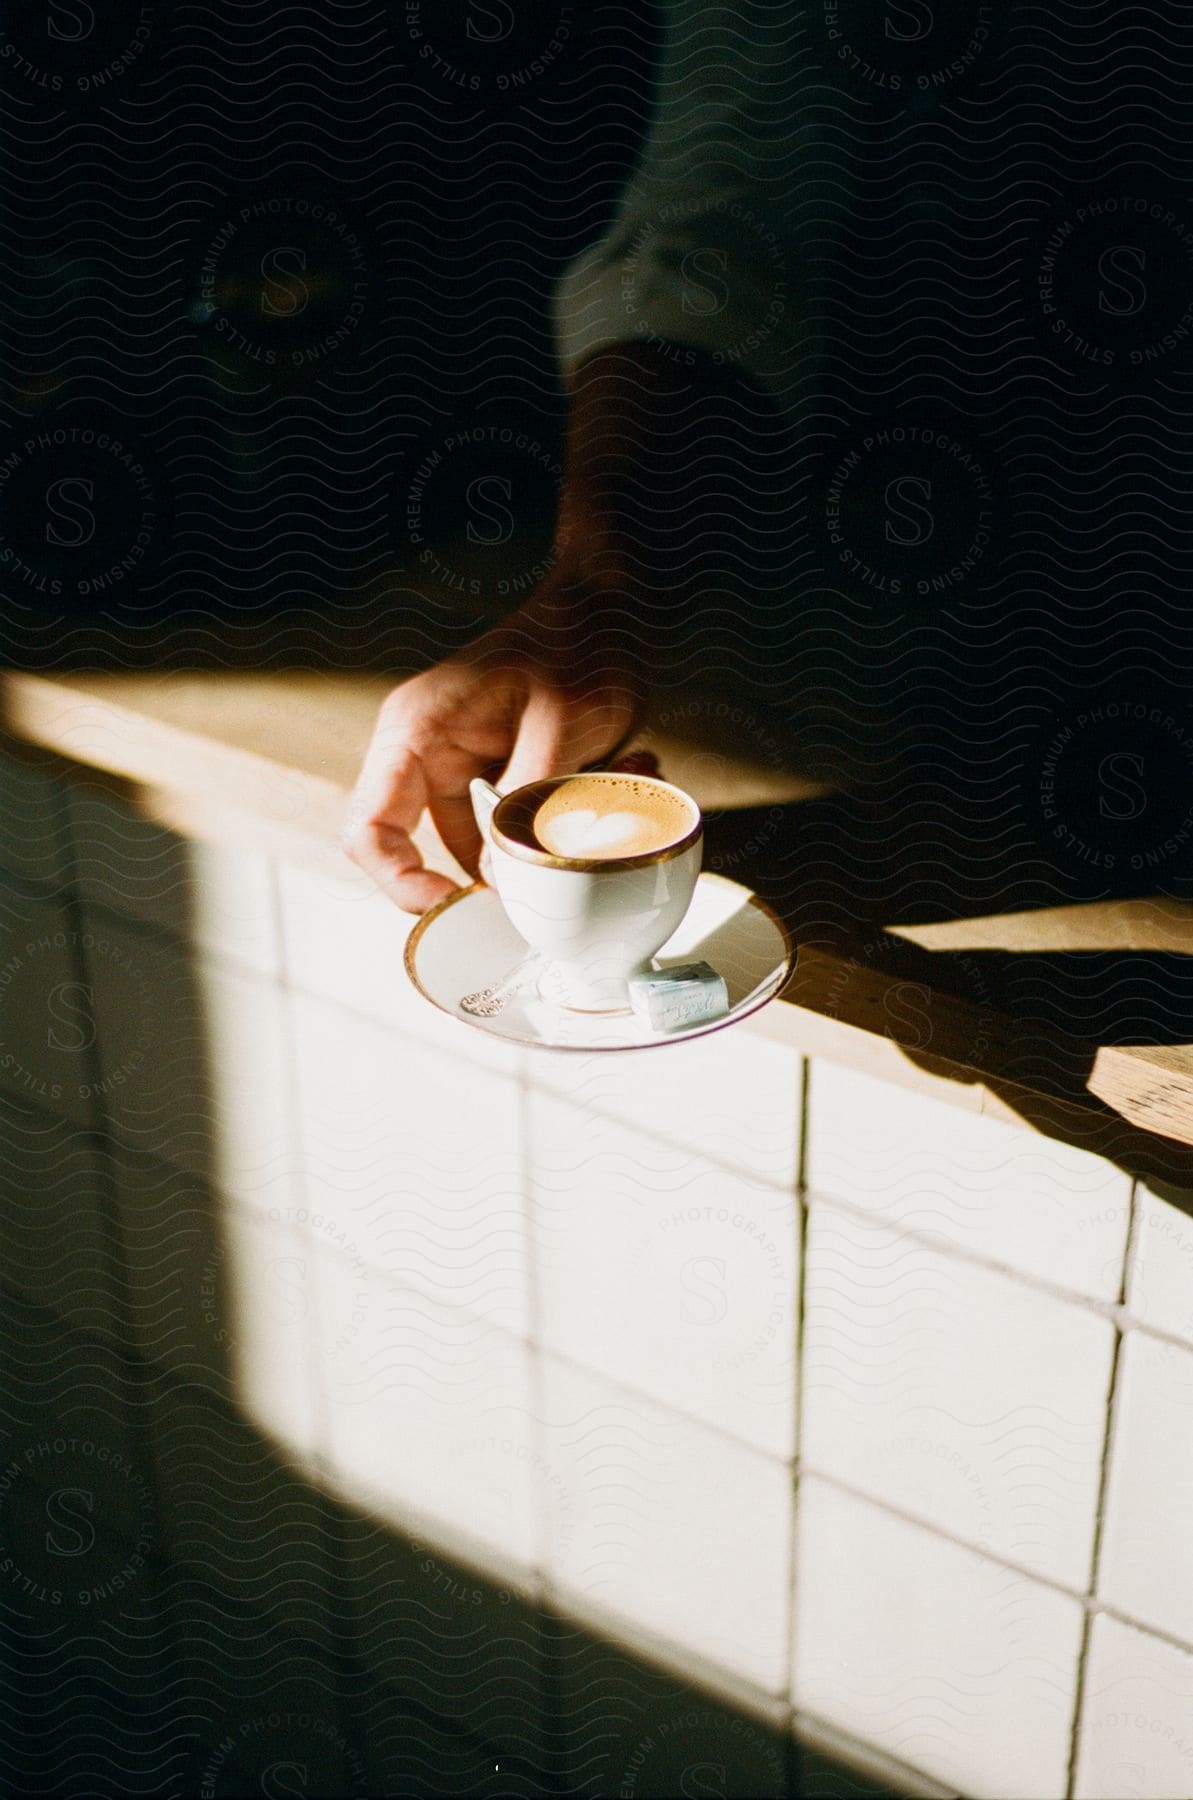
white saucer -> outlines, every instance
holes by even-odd
[[[705,960],[726,979],[731,1009],[719,1019],[668,1032],[654,1031],[634,1014],[590,1015],[567,1012],[538,998],[532,987],[512,996],[500,1013],[488,1019],[462,1012],[460,998],[499,982],[526,953],[524,943],[511,925],[494,890],[481,883],[449,895],[418,921],[406,943],[405,966],[412,983],[424,998],[465,1025],[506,1041],[530,1047],[591,1051],[633,1049],[666,1045],[723,1029],[765,1006],[783,987],[794,961],[794,949],[782,922],[750,889],[717,874],[701,873],[691,907],[682,924],[654,959],[659,966]]]

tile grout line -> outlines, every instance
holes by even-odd
[[[1143,1635],[1165,1644],[1187,1656],[1193,1656],[1193,1635],[1186,1641],[1163,1628],[1131,1614],[1088,1593],[1067,1586],[1039,1570],[1017,1563],[963,1538],[936,1524],[901,1508],[822,1469],[802,1463],[800,1476],[814,1479],[958,1549],[965,1551],[991,1565],[1079,1603],[1091,1616],[1106,1616]]]
[[[646,1402],[649,1406],[673,1419],[704,1432],[733,1448],[770,1463],[789,1468],[793,1466],[790,1459],[760,1445],[753,1440],[690,1410],[665,1397],[609,1373],[605,1370],[572,1354],[547,1345],[544,1353],[552,1360],[600,1382],[605,1388],[632,1399]]]
[[[806,1720],[814,1730],[818,1729],[860,1752],[859,1761],[872,1770],[876,1762],[887,1765],[894,1771],[914,1780],[919,1787],[935,1789],[938,1794],[950,1796],[950,1800],[961,1796],[961,1789],[942,1782],[919,1765],[908,1761],[897,1753],[861,1736],[856,1732],[809,1708],[795,1708],[795,1721]],[[864,1767],[856,1772],[861,1779],[870,1779]]]
[[[795,1231],[798,1265],[793,1362],[793,1456],[791,1490],[790,1566],[788,1572],[785,1658],[786,1662],[786,1694],[792,1713],[788,1734],[788,1785],[793,1794],[800,1792],[802,1752],[794,1729],[797,1579],[800,1520],[800,1461],[802,1450],[804,1337],[808,1231],[807,1176],[812,1065],[809,1057],[801,1057],[799,1073],[799,1102],[797,1114],[799,1141],[795,1184]]]
[[[1193,1657],[1193,1641],[1182,1640],[1164,1629],[1127,1614],[1114,1605],[1090,1598],[1087,1602],[1087,1610],[1092,1618],[1104,1617],[1124,1626],[1137,1634],[1154,1640],[1181,1653],[1186,1658]]]
[[[590,1362],[503,1325],[494,1323],[483,1314],[461,1307],[462,1314],[485,1325],[498,1337],[526,1345],[533,1353],[533,1365],[538,1372],[544,1352],[551,1359],[597,1379],[623,1396],[642,1401],[727,1444],[770,1462],[787,1461],[754,1441],[653,1391],[616,1376]],[[865,1489],[857,1488],[827,1471],[803,1463],[803,1472],[816,1476],[953,1543],[1066,1594],[1081,1598],[1081,1592],[1021,1564],[993,1556],[988,1550],[924,1518],[902,1510]],[[1190,1344],[1170,1337],[1128,1316],[1124,1323],[1130,1330],[1193,1355]],[[381,1278],[393,1292],[409,1291],[434,1301],[437,1295],[416,1281],[402,1281],[382,1273]],[[224,1195],[230,1204],[257,1217],[259,1211],[250,1203]],[[343,1261],[343,1252],[333,1244],[326,1255]],[[806,1209],[806,1219],[810,1219],[811,1206]],[[801,1260],[801,1290],[804,1279]]]
[[[1091,1560],[1094,1573],[1091,1579],[1092,1592],[1096,1593],[1096,1573],[1101,1541],[1102,1517],[1109,1463],[1112,1421],[1117,1391],[1117,1375],[1124,1328],[1126,1276],[1133,1244],[1139,1227],[1139,1214],[1133,1185],[1127,1252],[1116,1302],[1102,1303],[1063,1289],[1054,1288],[1042,1278],[1027,1276],[960,1247],[911,1231],[906,1231],[907,1236],[960,1261],[987,1268],[1027,1287],[1035,1287],[1059,1299],[1110,1318],[1116,1329],[1108,1392],[1106,1431],[1095,1516],[1095,1531]],[[531,1432],[541,1440],[543,1425],[541,1416],[543,1375],[539,1351],[540,1325],[537,1285],[537,1270],[534,1264],[531,1243],[531,1219],[528,1176],[530,1157],[526,1115],[529,1109],[531,1080],[522,1060],[517,1081],[522,1120],[521,1158],[526,1197],[523,1212],[523,1236],[527,1251],[527,1287],[531,1392],[536,1411]],[[796,1311],[796,1377],[794,1387],[795,1433],[798,1457],[803,1396],[802,1363],[806,1266],[805,1252],[810,1206],[806,1186],[806,1171],[809,1147],[806,1130],[810,1079],[809,1059],[801,1058],[801,1097],[802,1109],[797,1198],[797,1238],[801,1252]],[[1100,1608],[1093,1604],[1091,1592],[1090,1603],[1083,1610],[1083,1628],[1078,1663],[1070,1757],[1070,1787],[1073,1779],[1083,1694],[1084,1673],[1093,1612],[1113,1610]],[[788,1650],[789,1694],[793,1647],[794,1617],[794,1527],[797,1517],[799,1476],[797,1471],[793,1485],[793,1548],[788,1597]],[[278,980],[290,1003],[296,991],[291,989],[280,925],[278,930],[282,972]],[[536,1535],[538,1541],[537,1558],[543,1575],[546,1523],[540,1507]],[[833,1196],[825,1195],[830,1204],[839,1204],[844,1211],[856,1211],[865,1219],[892,1228],[885,1219],[877,1219],[865,1208],[855,1208],[848,1202],[837,1202]],[[188,947],[202,961],[215,961],[218,967],[225,960],[217,956],[212,958],[209,948],[195,944]],[[229,966],[234,973],[247,973],[257,980],[264,979],[258,971],[234,963]],[[1050,1586],[1057,1585],[1029,1570],[1019,1571],[1028,1578]],[[908,1514],[910,1521],[940,1536],[947,1536],[933,1525],[918,1521]],[[869,1495],[861,1492],[860,1497],[889,1511],[895,1511]],[[693,1421],[715,1431],[715,1427],[697,1418]],[[276,884],[272,891],[276,916],[277,901]],[[1136,1629],[1151,1630],[1128,1620]],[[963,1540],[952,1540],[966,1547]],[[902,1234],[906,1228],[895,1226]],[[1151,1333],[1159,1338],[1165,1334]]]
[[[586,1118],[592,1118],[643,1138],[670,1151],[682,1152],[689,1162],[704,1163],[716,1174],[745,1180],[754,1188],[771,1198],[776,1208],[790,1195],[790,1178],[778,1180],[749,1168],[717,1151],[704,1149],[694,1154],[689,1141],[648,1130],[644,1125],[589,1100],[577,1100],[573,1095],[527,1075],[528,1091]]]
[[[1188,1342],[1128,1314],[1122,1301],[1105,1301],[1053,1282],[944,1237],[934,1235],[885,1216],[826,1189],[815,1197],[836,1209],[869,1224],[896,1233],[932,1251],[989,1272],[1106,1319],[1121,1327],[1124,1316],[1131,1327],[1146,1330],[1159,1340],[1188,1350]],[[211,965],[223,973],[273,986],[296,1001],[311,1001],[389,1035],[400,1029],[396,1023],[290,979],[284,960],[284,937],[278,924],[283,950],[283,970],[274,977],[218,949],[161,926],[151,924],[99,902],[89,902],[90,906],[152,937],[189,952],[196,965]],[[570,1105],[566,1098],[524,1074],[518,1078],[529,1089]],[[713,1153],[704,1158],[718,1172],[741,1174],[739,1168]],[[750,1180],[780,1201],[786,1189],[752,1174]],[[478,1072],[492,1073],[492,1066],[463,1054],[461,1059]],[[612,1124],[628,1124],[617,1115],[596,1107],[590,1110]],[[1136,1178],[1110,1157],[1098,1158],[1134,1183]],[[424,1047],[441,1056],[449,1054],[444,1046],[428,1039]],[[1035,1137],[1027,1127],[1010,1126],[1023,1137]],[[403,1035],[412,1036],[421,1045],[423,1041],[403,1027]],[[281,912],[281,901],[275,894],[275,911]],[[810,1069],[812,1057],[801,1057]]]
[[[53,810],[60,826],[63,848],[63,879],[51,896],[69,916],[76,946],[71,954],[74,971],[84,979],[94,1037],[86,1058],[98,1080],[85,1135],[97,1153],[103,1196],[103,1228],[104,1254],[113,1294],[119,1308],[117,1341],[121,1362],[131,1375],[128,1397],[121,1409],[127,1429],[149,1475],[155,1508],[164,1521],[159,1448],[147,1415],[158,1364],[145,1353],[137,1328],[133,1278],[119,1157],[127,1149],[108,1103],[103,1044],[95,998],[93,956],[85,941],[91,930],[92,903],[85,898],[78,838],[70,798],[56,789]],[[155,1547],[155,1557],[165,1566],[168,1551],[163,1536]],[[190,953],[187,965],[192,977],[196,958]]]
[[[284,1191],[297,1212],[311,1213],[302,1123],[303,1113],[289,948],[284,923],[277,860],[268,856],[266,863],[277,972],[271,979],[278,991],[285,1021],[285,1126],[290,1156],[284,1178]],[[340,1729],[349,1743],[355,1743],[355,1717],[351,1676],[354,1648],[353,1611],[347,1600],[351,1577],[345,1524],[329,1506],[324,1547],[327,1564],[330,1633],[337,1665],[335,1697]],[[312,1271],[308,1285],[315,1315],[305,1343],[306,1382],[314,1437],[313,1463],[326,1493],[336,1493],[339,1487],[333,1454],[332,1414],[317,1345],[323,1344],[323,1301],[320,1262],[306,1227],[298,1222],[290,1228]],[[196,944],[196,961],[204,960],[205,950]]]
[[[542,1358],[542,1302],[535,1249],[536,1242],[530,1092],[526,1054],[519,1050],[517,1065],[518,1157],[521,1195],[522,1244],[525,1261],[527,1343],[531,1413],[530,1439],[541,1468],[548,1468],[544,1370]],[[538,1616],[537,1651],[543,1711],[544,1736],[538,1747],[541,1774],[562,1784],[565,1771],[562,1692],[555,1656],[555,1630],[546,1613],[555,1610],[554,1587],[549,1570],[549,1504],[544,1483],[538,1483],[532,1491],[533,1521],[531,1576],[532,1601]]]
[[[1096,1600],[1106,1497],[1116,1419],[1120,1406],[1120,1374],[1126,1331],[1139,1323],[1131,1319],[1126,1307],[1128,1273],[1142,1227],[1138,1182],[1130,1184],[1128,1231],[1117,1300],[1104,1303],[1051,1286],[1041,1278],[1028,1276],[949,1243],[920,1235],[919,1242],[959,1261],[986,1268],[1024,1286],[1037,1288],[1065,1302],[1109,1318],[1115,1327],[1104,1416],[1105,1425],[1091,1543],[1089,1592],[1084,1599],[1080,1648],[1078,1653],[1068,1772],[1068,1790],[1071,1794],[1074,1781],[1092,1623],[1095,1613],[1121,1618],[1114,1608],[1100,1606]],[[812,1072],[810,1059],[801,1055],[797,1114],[800,1132],[794,1229],[799,1259],[795,1314],[795,1371],[793,1391],[795,1462],[792,1466],[792,1527],[787,1603],[787,1698],[790,1709],[794,1658],[795,1578],[802,1437],[806,1255],[810,1210],[806,1181],[810,1147],[807,1129]],[[520,1123],[519,1155],[523,1182],[522,1235],[526,1256],[527,1338],[530,1394],[534,1413],[531,1423],[532,1438],[542,1449],[545,1435],[543,1404],[544,1372],[541,1349],[541,1298],[534,1246],[529,1115],[535,1084],[524,1057],[519,1059],[516,1081]],[[279,984],[285,994],[287,1011],[300,990],[291,987],[281,922],[276,873],[271,859],[271,893],[279,950]],[[857,1493],[858,1497],[989,1560],[1000,1560],[927,1522],[906,1515],[861,1490],[854,1490],[826,1475],[827,1482]],[[536,1504],[535,1552],[540,1591],[550,1591],[546,1562],[549,1539],[549,1520],[544,1504]],[[905,1228],[825,1194],[828,1203],[904,1235]],[[293,1111],[300,1099],[292,1047],[287,1047],[289,1105]],[[305,1192],[305,1161],[297,1144],[296,1168],[290,1171],[290,1181]],[[1002,1565],[1032,1581],[1074,1594],[1033,1571],[1006,1564]],[[1127,1624],[1188,1651],[1189,1646],[1127,1618]],[[203,945],[187,945],[197,961],[223,961]],[[1189,1350],[1189,1345],[1142,1325],[1145,1334]],[[552,1693],[548,1658],[544,1658],[545,1697]],[[692,1421],[715,1433],[718,1428],[691,1414]],[[647,1393],[645,1397],[670,1411],[669,1403]],[[256,980],[268,979],[252,969],[246,971]],[[233,972],[246,973],[240,964],[232,964]],[[296,1113],[290,1124],[297,1131],[299,1117]],[[732,1442],[748,1442],[726,1432]],[[917,1239],[915,1231],[905,1231],[908,1238]],[[865,1739],[856,1738],[857,1744],[867,1748]],[[912,1764],[905,1765],[911,1773],[919,1773]],[[150,929],[137,922],[137,929]]]
[[[643,1398],[739,1446],[769,1457],[775,1455],[739,1433],[680,1406],[671,1400],[555,1348],[512,1327],[495,1323],[486,1315],[464,1305],[458,1309],[498,1333],[584,1369],[624,1391]],[[1121,1332],[1131,1331],[1187,1354],[1193,1354],[1193,1343],[1134,1315],[1120,1303],[1077,1302],[1072,1294],[1058,1290],[1049,1297],[1078,1304],[1081,1309],[1104,1319]],[[410,1291],[443,1303],[437,1290],[417,1279],[398,1277],[367,1261],[365,1266],[392,1289]],[[805,1208],[809,1217],[813,1197],[821,1206],[880,1225],[885,1230],[903,1235],[900,1228],[876,1220],[873,1214],[838,1201],[833,1195],[808,1195]],[[259,1217],[263,1216],[258,1203],[232,1192],[213,1179],[210,1184],[223,1203]],[[192,1177],[195,1172],[152,1152],[146,1153],[166,1171]],[[956,1259],[1019,1281],[1017,1275],[961,1254]],[[951,1258],[952,1247],[923,1240],[923,1246]],[[333,1243],[325,1254],[344,1261],[345,1253]],[[137,1150],[118,1135],[114,1140],[119,1146]],[[1045,1286],[1025,1281],[1021,1284],[1051,1293]],[[337,1200],[346,1190],[336,1190]]]
[[[1144,1330],[1161,1340],[1189,1350],[1189,1343],[1131,1314],[1123,1299],[1100,1300],[1050,1282],[1046,1278],[1024,1272],[1010,1265],[983,1256],[949,1239],[931,1236],[879,1212],[831,1192],[818,1190],[812,1197],[830,1209],[894,1236],[898,1236],[944,1257],[980,1269],[1055,1300],[1107,1320],[1121,1330],[1126,1326]]]
[[[73,972],[83,978],[94,1037],[83,1051],[100,1093],[92,1102],[84,1135],[98,1166],[100,1176],[102,1248],[106,1277],[118,1309],[117,1341],[122,1362],[130,1371],[129,1396],[121,1409],[126,1427],[151,1476],[154,1506],[161,1509],[158,1458],[144,1410],[151,1390],[151,1360],[143,1355],[135,1323],[135,1308],[118,1153],[122,1149],[102,1090],[105,1079],[103,1052],[94,1000],[92,957],[84,942],[88,927],[87,908],[80,888],[75,834],[69,811],[56,792],[54,808],[63,831],[65,878],[55,897],[70,920],[77,943],[70,953]]]
[[[512,1334],[526,1344],[529,1355],[530,1394],[532,1411],[532,1439],[535,1448],[546,1464],[544,1373],[542,1359],[542,1301],[535,1250],[536,1236],[530,1098],[524,1053],[519,1053],[517,1075],[518,1141],[517,1157],[521,1195],[522,1244],[525,1261],[527,1335]],[[547,1572],[548,1531],[545,1502],[536,1502],[534,1529],[534,1568],[540,1584]]]
[[[285,1053],[285,1087],[286,1135],[291,1156],[284,1172],[284,1189],[295,1213],[311,1213],[302,1122],[304,1116],[298,1059],[288,946],[284,930],[276,861],[268,857],[267,864],[277,956],[277,982],[287,1027]],[[315,1312],[313,1327],[307,1338],[307,1383],[318,1459],[332,1469],[331,1413],[314,1346],[322,1342],[322,1302],[319,1263],[305,1225],[296,1218],[292,1227],[315,1273],[311,1283]]]
[[[1089,1591],[1084,1604],[1074,1692],[1073,1719],[1066,1782],[1066,1796],[1074,1794],[1084,1710],[1094,1613],[1092,1609],[1098,1595],[1107,1497],[1120,1402],[1121,1387],[1119,1378],[1125,1342],[1125,1330],[1121,1320],[1116,1319],[1107,1397],[1106,1424],[1095,1506],[1093,1539],[1091,1547]],[[1128,1227],[1118,1292],[1118,1306],[1125,1310],[1130,1274],[1141,1227],[1142,1209],[1140,1194],[1140,1181],[1132,1181]]]
[[[914,1513],[816,1465],[803,1462],[800,1466],[800,1478],[810,1478],[880,1511],[953,1547],[965,1551],[991,1566],[1032,1582],[1053,1592],[1081,1602],[1087,1597],[1083,1593],[1036,1569],[1027,1567],[955,1533],[945,1527]]]
[[[122,908],[103,898],[86,899],[80,895],[80,904],[90,912],[101,914],[128,933],[149,938],[156,952],[177,955],[195,965],[210,964],[222,974],[243,976],[263,985],[292,990],[296,995],[308,996],[300,982],[289,982],[282,966],[270,971],[214,939],[201,935],[191,920],[188,924],[166,924]],[[284,961],[284,947],[280,895],[272,894],[269,915]],[[350,1012],[355,1010],[329,996],[324,1002]],[[357,1017],[368,1018],[367,1014],[353,1013]]]

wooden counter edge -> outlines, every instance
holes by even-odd
[[[1193,1187],[1193,1075],[1187,1054],[1151,1046],[1097,1046],[1074,1039],[1053,1039],[1034,1058],[1017,1022],[941,992],[921,988],[917,1030],[904,1030],[894,998],[901,979],[823,952],[805,950],[781,998],[747,1027],[797,1048],[988,1116],[1024,1124],[1117,1161],[1134,1172]],[[137,784],[144,810],[179,833],[214,841],[247,839],[278,855],[321,854],[337,841],[348,796],[341,783],[236,744],[209,737],[45,676],[7,671],[0,679],[4,731],[15,741]],[[460,872],[428,825],[416,837],[427,863],[458,879]]]

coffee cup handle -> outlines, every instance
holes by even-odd
[[[470,783],[469,790],[474,815],[482,836],[487,844],[491,842],[490,825],[493,813],[502,797],[496,788],[490,783],[480,778],[474,778]]]

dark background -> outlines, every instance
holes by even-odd
[[[415,594],[403,579],[419,568],[406,504],[417,467],[459,433],[517,426],[538,449],[458,447],[421,505],[421,541],[457,530],[464,486],[477,471],[510,476],[520,532],[548,538],[562,417],[546,305],[555,274],[607,218],[643,127],[654,38],[640,7],[556,5],[471,11],[457,0],[296,10],[148,2],[146,47],[129,68],[96,93],[77,84],[133,38],[134,8],[76,42],[47,39],[47,21],[67,33],[87,21],[63,5],[14,7],[0,70],[15,136],[14,283],[9,293],[8,454],[44,429],[91,427],[127,442],[153,479],[148,497],[109,454],[81,455],[78,440],[25,461],[5,485],[5,653],[17,662],[218,660],[367,659],[399,621],[442,633],[479,598],[444,579]],[[94,585],[127,555],[147,512],[148,542],[123,578]],[[90,480],[93,500],[76,486],[48,516],[45,489],[60,480]],[[62,89],[48,91],[21,63],[60,73]],[[274,210],[242,222],[242,207]]]
[[[292,11],[147,0],[119,8],[16,0],[2,29],[0,80],[11,130],[0,571],[6,602],[0,653],[17,662],[387,660],[395,633],[429,657],[526,588],[548,539],[562,416],[547,300],[559,270],[607,222],[651,108],[659,20],[652,5],[406,0]],[[1097,688],[1112,661],[1142,683],[1186,672],[1189,335],[1138,369],[1130,349],[1164,338],[1193,301],[1189,247],[1168,227],[1095,218],[1068,239],[1045,310],[1039,272],[1050,238],[1080,210],[1128,195],[1160,203],[1189,227],[1190,23],[1181,6],[1052,5],[813,0],[790,8],[808,74],[799,94],[819,127],[807,168],[793,171],[792,207],[823,193],[831,235],[810,202],[806,276],[824,343],[781,491],[788,527],[782,608],[745,620],[749,638],[779,636],[793,701],[815,683],[846,691],[875,664],[904,666],[983,679],[1007,655]],[[958,434],[984,473],[981,494],[950,465],[928,470],[890,450],[852,486],[845,533],[869,572],[841,571],[826,529],[825,502],[839,461],[866,433],[915,424]],[[465,489],[479,473],[507,483],[512,535],[461,571],[424,558],[428,543],[460,532]],[[914,540],[916,512],[883,515],[884,485],[936,477],[932,545],[904,569],[886,526]],[[411,491],[423,462],[461,435],[518,427],[531,447],[457,442],[411,514]],[[75,440],[27,453],[38,432],[88,429],[120,438],[143,475]],[[988,544],[967,580],[917,595],[968,548],[981,499]]]
[[[208,665],[408,668],[435,660],[527,592],[548,565],[563,412],[547,303],[560,269],[608,222],[652,106],[660,17],[645,5],[412,0],[300,10],[147,1],[107,12],[78,0],[20,0],[2,28],[0,81],[10,119],[6,387],[0,430],[0,656],[23,667]],[[849,828],[867,872],[885,851],[897,863],[881,877],[930,906],[1002,898],[1026,875],[1054,896],[1140,889],[1139,876],[1181,892],[1189,864],[1193,757],[1189,395],[1193,372],[1193,207],[1189,204],[1193,23],[1182,5],[813,0],[787,7],[800,60],[796,102],[815,128],[790,180],[814,349],[787,440],[769,435],[720,503],[732,542],[715,542],[702,502],[677,525],[676,555],[708,558],[681,661],[713,683],[732,679],[800,729],[808,769],[873,788],[885,810],[877,844]],[[891,806],[934,821],[915,857],[887,826]],[[962,446],[963,459],[924,446],[925,435]]]

